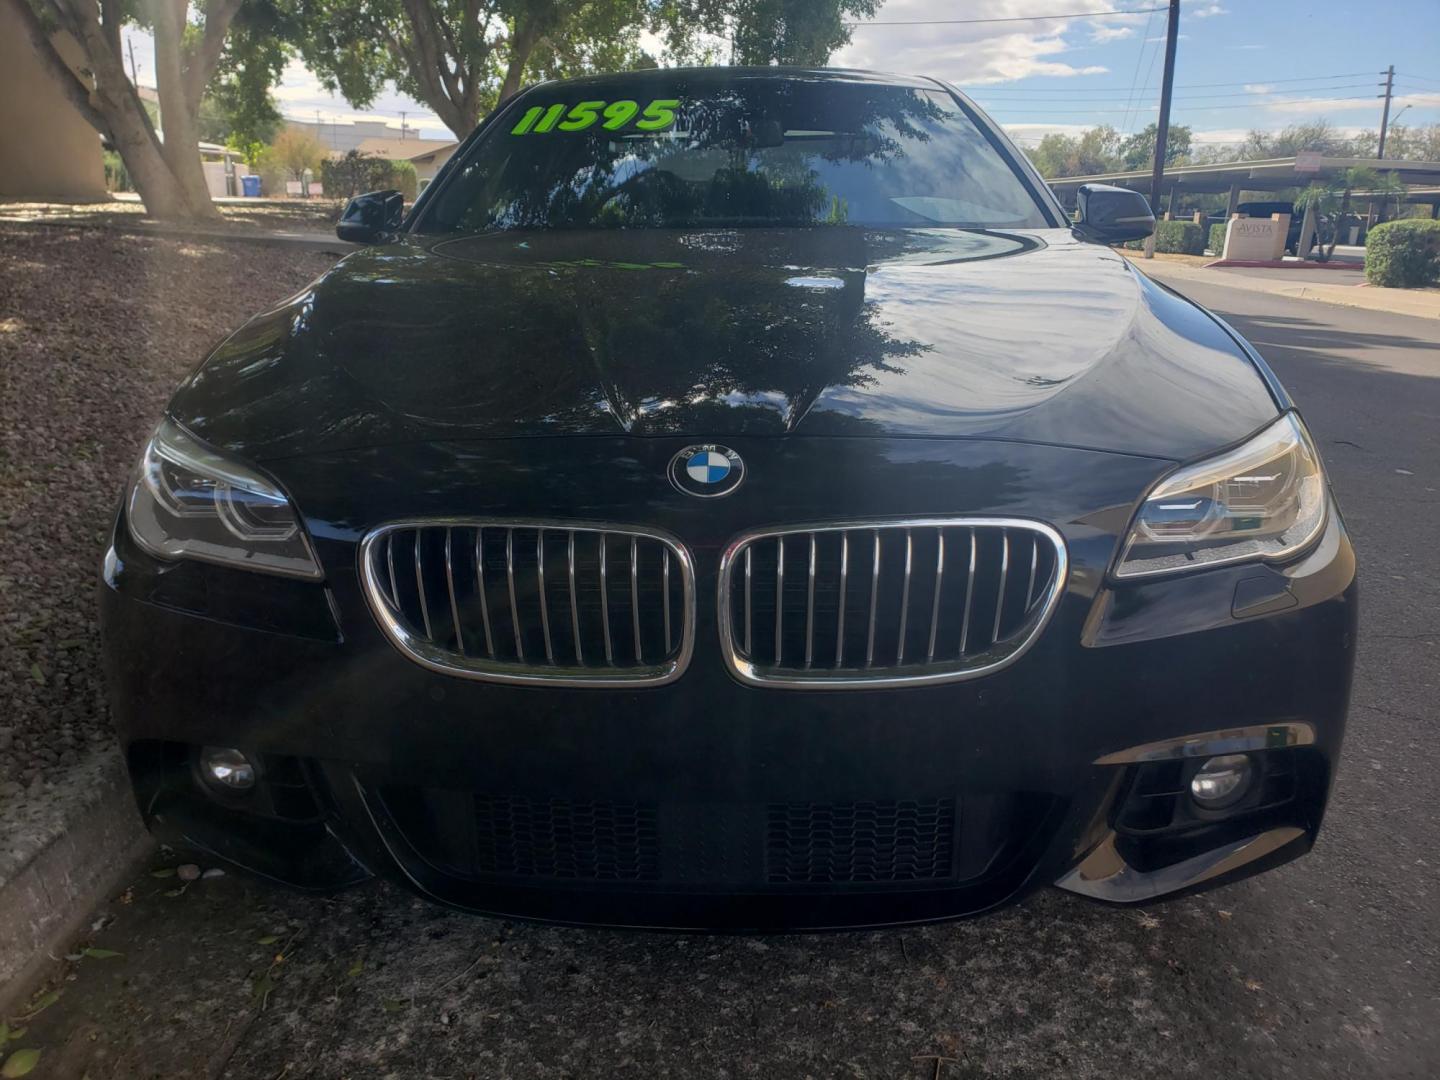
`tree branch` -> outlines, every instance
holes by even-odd
[[[230,26],[241,5],[243,0],[213,0],[206,8],[205,24],[202,37],[198,45],[185,58],[185,93],[192,110],[196,108],[205,89],[213,75],[221,57]]]

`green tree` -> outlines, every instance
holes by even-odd
[[[1320,119],[1307,123],[1289,125],[1278,132],[1250,131],[1235,157],[1239,160],[1250,160],[1289,157],[1305,151],[1315,152],[1330,156],[1351,156],[1356,149],[1354,141],[1338,132],[1328,120]]]
[[[1091,175],[1115,171],[1124,167],[1121,152],[1122,139],[1119,133],[1110,125],[1102,125],[1086,130],[1076,137],[1055,132],[1044,136],[1036,148],[1026,152],[1039,172],[1046,178]]]
[[[289,127],[279,133],[269,149],[271,158],[277,165],[283,168],[292,179],[301,180],[307,170],[318,175],[326,158],[326,151],[315,135],[301,127]]]
[[[201,139],[229,145],[236,149],[272,142],[285,123],[271,94],[293,52],[288,41],[299,33],[294,10],[286,6],[291,0],[247,0],[235,17],[227,45],[208,89],[201,100],[198,119]]]
[[[1381,173],[1367,167],[1353,167],[1311,185],[1296,198],[1295,205],[1298,213],[1313,204],[1317,218],[1330,225],[1331,236],[1329,246],[1320,245],[1319,261],[1326,262],[1332,257],[1351,210],[1352,195],[1356,191],[1375,193],[1383,207],[1393,199],[1398,206],[1398,200],[1405,190],[1403,183],[1392,172]]]
[[[824,65],[835,50],[851,41],[850,21],[872,17],[880,6],[880,0],[671,0],[661,22],[669,34],[667,41],[670,53],[687,60],[695,46],[694,32],[697,28],[710,36],[728,39],[731,43],[730,63],[745,65],[781,64],[811,66]]]
[[[670,59],[701,60],[714,58],[704,35],[720,33],[735,42],[736,58],[755,63],[786,62],[819,64],[850,37],[844,19],[874,12],[879,0],[296,0],[296,40],[308,65],[326,85],[360,109],[370,104],[388,80],[429,106],[458,138],[466,137],[483,115],[532,80],[656,66],[656,58],[644,53],[639,38],[646,30],[661,36]]]
[[[1124,168],[1133,170],[1151,167],[1153,162],[1159,125],[1151,122],[1147,127],[1125,139],[1120,148],[1120,154]],[[1168,131],[1164,164],[1168,167],[1183,163],[1191,153],[1192,129],[1186,125],[1171,125]]]

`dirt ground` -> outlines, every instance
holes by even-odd
[[[120,487],[173,388],[220,336],[268,303],[293,292],[334,262],[326,255],[268,245],[199,243],[95,229],[0,225],[0,703],[0,827],[13,820],[18,801],[45,799],[47,785],[56,783],[92,749],[114,741],[103,703],[93,585]]]

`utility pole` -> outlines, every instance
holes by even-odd
[[[1180,15],[1180,0],[1170,0],[1168,16],[1165,59],[1152,175],[1150,200],[1152,211],[1158,217],[1161,189],[1167,146],[1175,61]],[[1148,259],[1153,258],[1154,248],[1154,234],[1146,239],[1143,256]]]
[[[132,82],[138,90],[139,85],[134,51],[133,46],[133,34],[127,40],[130,61]]]
[[[1390,64],[1386,71],[1379,73],[1385,76],[1385,82],[1383,86],[1384,93],[1376,97],[1383,97],[1384,103],[1378,139],[1377,159],[1384,159],[1386,139],[1393,93],[1393,82],[1395,71],[1394,65]]]
[[[400,113],[402,118],[402,122],[400,126],[400,137],[402,141],[406,138],[407,125],[406,120],[408,114],[403,109]]]

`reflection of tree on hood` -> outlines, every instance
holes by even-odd
[[[780,82],[714,92],[682,106],[675,130],[649,137],[611,133],[597,127],[581,133],[556,132],[515,136],[480,187],[479,198],[462,214],[461,227],[468,231],[501,228],[651,227],[705,224],[832,224],[845,221],[844,201],[827,189],[813,165],[818,162],[895,166],[904,156],[906,141],[929,142],[929,126],[945,118],[945,110],[927,93],[892,87],[850,86],[843,93],[801,82]]]

